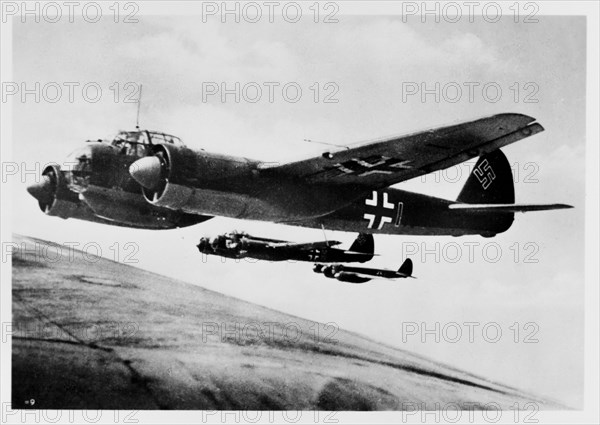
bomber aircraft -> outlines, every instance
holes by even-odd
[[[374,255],[374,240],[372,234],[360,234],[348,250],[334,248],[342,242],[336,241],[325,241],[302,243],[295,243],[286,241],[257,237],[244,233],[232,232],[211,239],[207,237],[201,238],[197,248],[202,254],[216,255],[236,259],[248,257],[262,260],[275,261],[282,261],[286,260],[320,262],[366,262],[372,259]]]
[[[400,136],[388,137],[329,150],[316,157],[276,165],[256,160],[190,149],[179,138],[161,132],[141,130],[120,133],[111,141],[91,141],[71,154],[63,165],[49,165],[42,173],[42,179],[28,188],[46,214],[135,228],[164,229],[189,226],[217,216],[282,223],[297,226],[364,233],[459,236],[473,234],[491,237],[509,229],[517,212],[571,208],[563,204],[516,204],[511,168],[500,148],[543,131],[543,127],[531,117],[522,114],[506,113]],[[456,200],[447,200],[389,187],[401,182],[459,164],[475,157],[480,157]]]
[[[313,270],[316,273],[320,273],[329,278],[334,278],[340,281],[354,283],[358,284],[366,282],[376,278],[387,279],[407,278],[412,276],[413,266],[411,258],[407,258],[398,270],[398,271],[382,269],[360,267],[348,266],[340,264],[329,265],[315,264]]]

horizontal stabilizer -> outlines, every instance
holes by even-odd
[[[367,255],[363,252],[350,250],[346,250],[345,249],[344,254],[364,255]],[[378,256],[381,254],[367,254],[370,256]]]
[[[499,212],[510,213],[521,212],[538,211],[562,209],[566,209],[573,208],[573,206],[564,204],[473,204],[455,203],[448,206],[449,209],[477,213]]]

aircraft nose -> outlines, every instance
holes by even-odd
[[[154,156],[142,158],[134,162],[129,168],[129,172],[133,179],[145,188],[150,189],[157,187],[160,182],[161,177],[162,165],[160,159]]]
[[[27,188],[28,193],[34,197],[34,198],[43,203],[48,203],[52,198],[54,190],[52,181],[49,175],[43,175],[40,181],[30,185]]]

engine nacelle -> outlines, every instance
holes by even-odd
[[[324,275],[325,276],[329,278],[335,278],[335,275],[338,271],[336,266],[328,265],[330,266],[325,266],[322,268],[322,272]]]
[[[46,214],[52,216],[56,216],[65,219],[70,218],[74,218],[91,221],[101,222],[90,208],[80,200],[78,194],[69,189],[66,178],[58,165],[48,165],[42,173],[41,181],[28,187],[28,191],[38,200],[38,204],[41,210]]]
[[[345,282],[353,283],[357,284],[364,283],[371,280],[371,279],[363,277],[360,276],[353,273],[345,272],[340,272],[335,274],[335,278],[340,281]]]
[[[313,267],[313,271],[316,273],[323,273],[323,269],[325,266],[321,264],[315,264]]]
[[[194,215],[148,205],[140,194],[128,195],[122,191],[108,190],[94,186],[88,186],[84,192],[78,193],[70,188],[69,179],[58,165],[50,165],[44,169],[40,181],[28,187],[29,193],[37,199],[41,210],[47,215],[59,217],[65,219],[71,218],[100,223],[134,228],[157,229],[168,229],[189,226],[206,220],[211,217]],[[128,200],[123,198],[129,196]]]
[[[278,222],[311,219],[330,213],[351,202],[358,196],[355,190],[341,190],[337,186],[315,185],[290,177],[288,178],[272,172],[261,163],[248,159],[192,150],[186,147],[164,144],[155,146],[153,155],[142,158],[131,165],[129,169],[130,174],[143,188],[143,194],[147,201],[153,205],[196,214],[204,214],[242,219],[265,220]]]
[[[246,210],[248,201],[245,197],[235,193],[222,190],[225,180],[236,177],[236,180],[249,182],[252,177],[252,170],[256,168],[251,161],[241,158],[237,161],[232,161],[230,157],[198,151],[194,151],[188,148],[168,145],[157,145],[154,156],[145,158],[132,165],[129,172],[142,186],[145,199],[152,205],[195,213],[202,212],[218,215],[225,211],[232,217],[238,217]],[[148,167],[140,172],[135,167],[146,167],[148,163]]]

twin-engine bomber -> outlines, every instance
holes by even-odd
[[[374,257],[374,240],[372,234],[360,234],[348,250],[334,248],[342,242],[330,240],[304,243],[295,243],[287,241],[252,236],[246,233],[238,232],[233,232],[211,238],[202,237],[197,247],[201,254],[216,255],[228,258],[238,259],[247,257],[261,260],[276,261],[303,261],[332,263],[337,262],[368,262]]]
[[[28,188],[46,214],[121,226],[150,229],[167,229],[195,225],[216,216],[273,222],[306,227],[374,234],[451,235],[456,236],[474,234],[490,237],[507,230],[512,224],[515,212],[571,208],[563,204],[516,204],[511,168],[500,148],[543,131],[543,127],[530,116],[508,113],[404,135],[389,137],[335,149],[311,158],[277,165],[260,161],[190,149],[176,137],[160,132],[140,130],[119,133],[114,140],[89,142],[69,156],[63,167],[56,165],[46,167],[40,181]],[[459,164],[475,157],[480,157],[455,202],[389,187],[398,183]]]
[[[387,279],[412,278],[413,264],[411,259],[407,258],[397,271],[392,270],[372,268],[348,266],[340,264],[331,265],[315,264],[313,270],[316,273],[322,273],[324,276],[344,282],[359,284],[367,282],[373,279]]]

